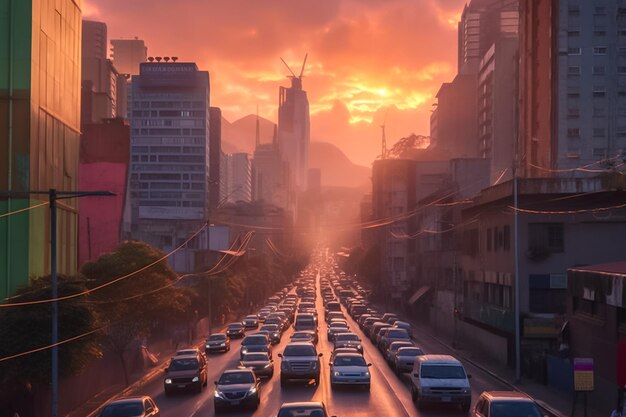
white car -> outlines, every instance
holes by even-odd
[[[335,388],[339,385],[350,385],[361,386],[368,390],[370,389],[370,384],[371,378],[369,370],[371,364],[366,362],[363,356],[358,353],[341,353],[334,356],[330,364],[330,372],[331,388]]]

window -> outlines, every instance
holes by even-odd
[[[605,137],[606,133],[606,129],[604,128],[594,128],[593,131],[593,137]]]
[[[569,66],[568,69],[568,75],[580,75],[581,71],[581,68],[578,66]]]
[[[486,243],[487,251],[491,251],[492,249],[492,230],[493,229],[489,228],[487,230],[487,241]]]
[[[606,149],[604,148],[593,148],[592,155],[595,158],[605,158],[606,156]]]
[[[580,97],[580,93],[578,92],[568,92],[568,98],[573,99],[579,98]]]
[[[600,303],[596,301],[585,299],[581,297],[573,297],[573,309],[575,314],[593,317],[604,320],[606,317],[606,305]]]
[[[577,108],[568,108],[568,118],[575,119],[579,117],[579,109]]]
[[[581,48],[577,48],[572,47],[568,48],[568,55],[581,55],[582,53],[582,52]]]
[[[596,6],[594,9],[594,13],[598,15],[605,15],[606,13],[606,7],[602,6]]]
[[[529,288],[529,309],[531,313],[546,314],[564,314],[566,310],[567,290],[562,289],[540,288]]]
[[[607,51],[607,47],[594,47],[593,50],[594,55],[606,55]]]
[[[570,138],[576,138],[580,136],[580,133],[579,128],[568,128],[567,131],[567,136]]]
[[[594,89],[592,96],[595,98],[601,98],[605,97],[606,93],[605,90],[601,89]]]
[[[606,71],[604,66],[593,66],[592,71],[593,74],[596,75],[604,75]]]
[[[593,109],[593,113],[592,113],[594,117],[605,117],[606,115],[606,108],[604,107],[594,107]]]
[[[503,237],[504,241],[503,243],[503,247],[505,251],[510,251],[511,247],[511,233],[510,226],[505,224],[503,232]]]
[[[594,36],[597,37],[605,37],[606,35],[606,31],[602,30],[598,30],[594,31]]]
[[[571,30],[573,31],[568,31],[568,37],[579,37],[580,35],[580,31],[576,30]]]
[[[569,6],[568,11],[568,15],[571,17],[576,17],[580,16],[580,10],[578,6]]]
[[[626,47],[619,47],[618,50],[618,55],[622,56],[626,56]],[[626,32],[625,35],[626,37]]]
[[[562,253],[564,250],[564,225],[561,223],[530,223],[528,226],[529,237],[528,242],[528,249],[530,257],[547,255],[551,253]]]

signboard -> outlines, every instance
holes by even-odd
[[[575,391],[581,391],[586,392],[594,390],[594,381],[593,362],[593,358],[574,358],[573,362],[574,376],[574,385]]]

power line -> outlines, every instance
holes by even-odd
[[[591,213],[608,211],[610,210],[626,208],[626,204],[621,204],[612,206],[602,207],[587,209],[569,210],[557,211],[553,211],[533,210],[521,208],[516,208],[512,206],[507,206],[510,210],[531,214],[570,214]]]
[[[48,203],[50,202],[46,201],[35,205],[20,209],[14,211],[1,214],[0,213],[0,218],[9,217],[9,216],[32,210],[36,208],[44,206],[50,204]]]

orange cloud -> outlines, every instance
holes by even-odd
[[[283,57],[295,72],[299,72],[304,54],[309,53],[304,82],[310,100],[312,139],[333,142],[357,163],[368,164],[380,153],[380,123],[388,112],[387,133],[389,143],[411,133],[428,134],[431,104],[440,84],[451,79],[456,67],[456,24],[451,24],[462,10],[463,0],[268,0],[262,1],[224,0],[84,0],[84,9],[91,17],[108,23],[110,38],[138,36],[146,41],[150,55],[177,55],[182,60],[193,61],[211,73],[212,105],[221,106],[226,119],[233,120],[255,112],[257,104],[262,116],[276,121],[278,86],[290,84],[286,77],[289,73],[279,58]]]

